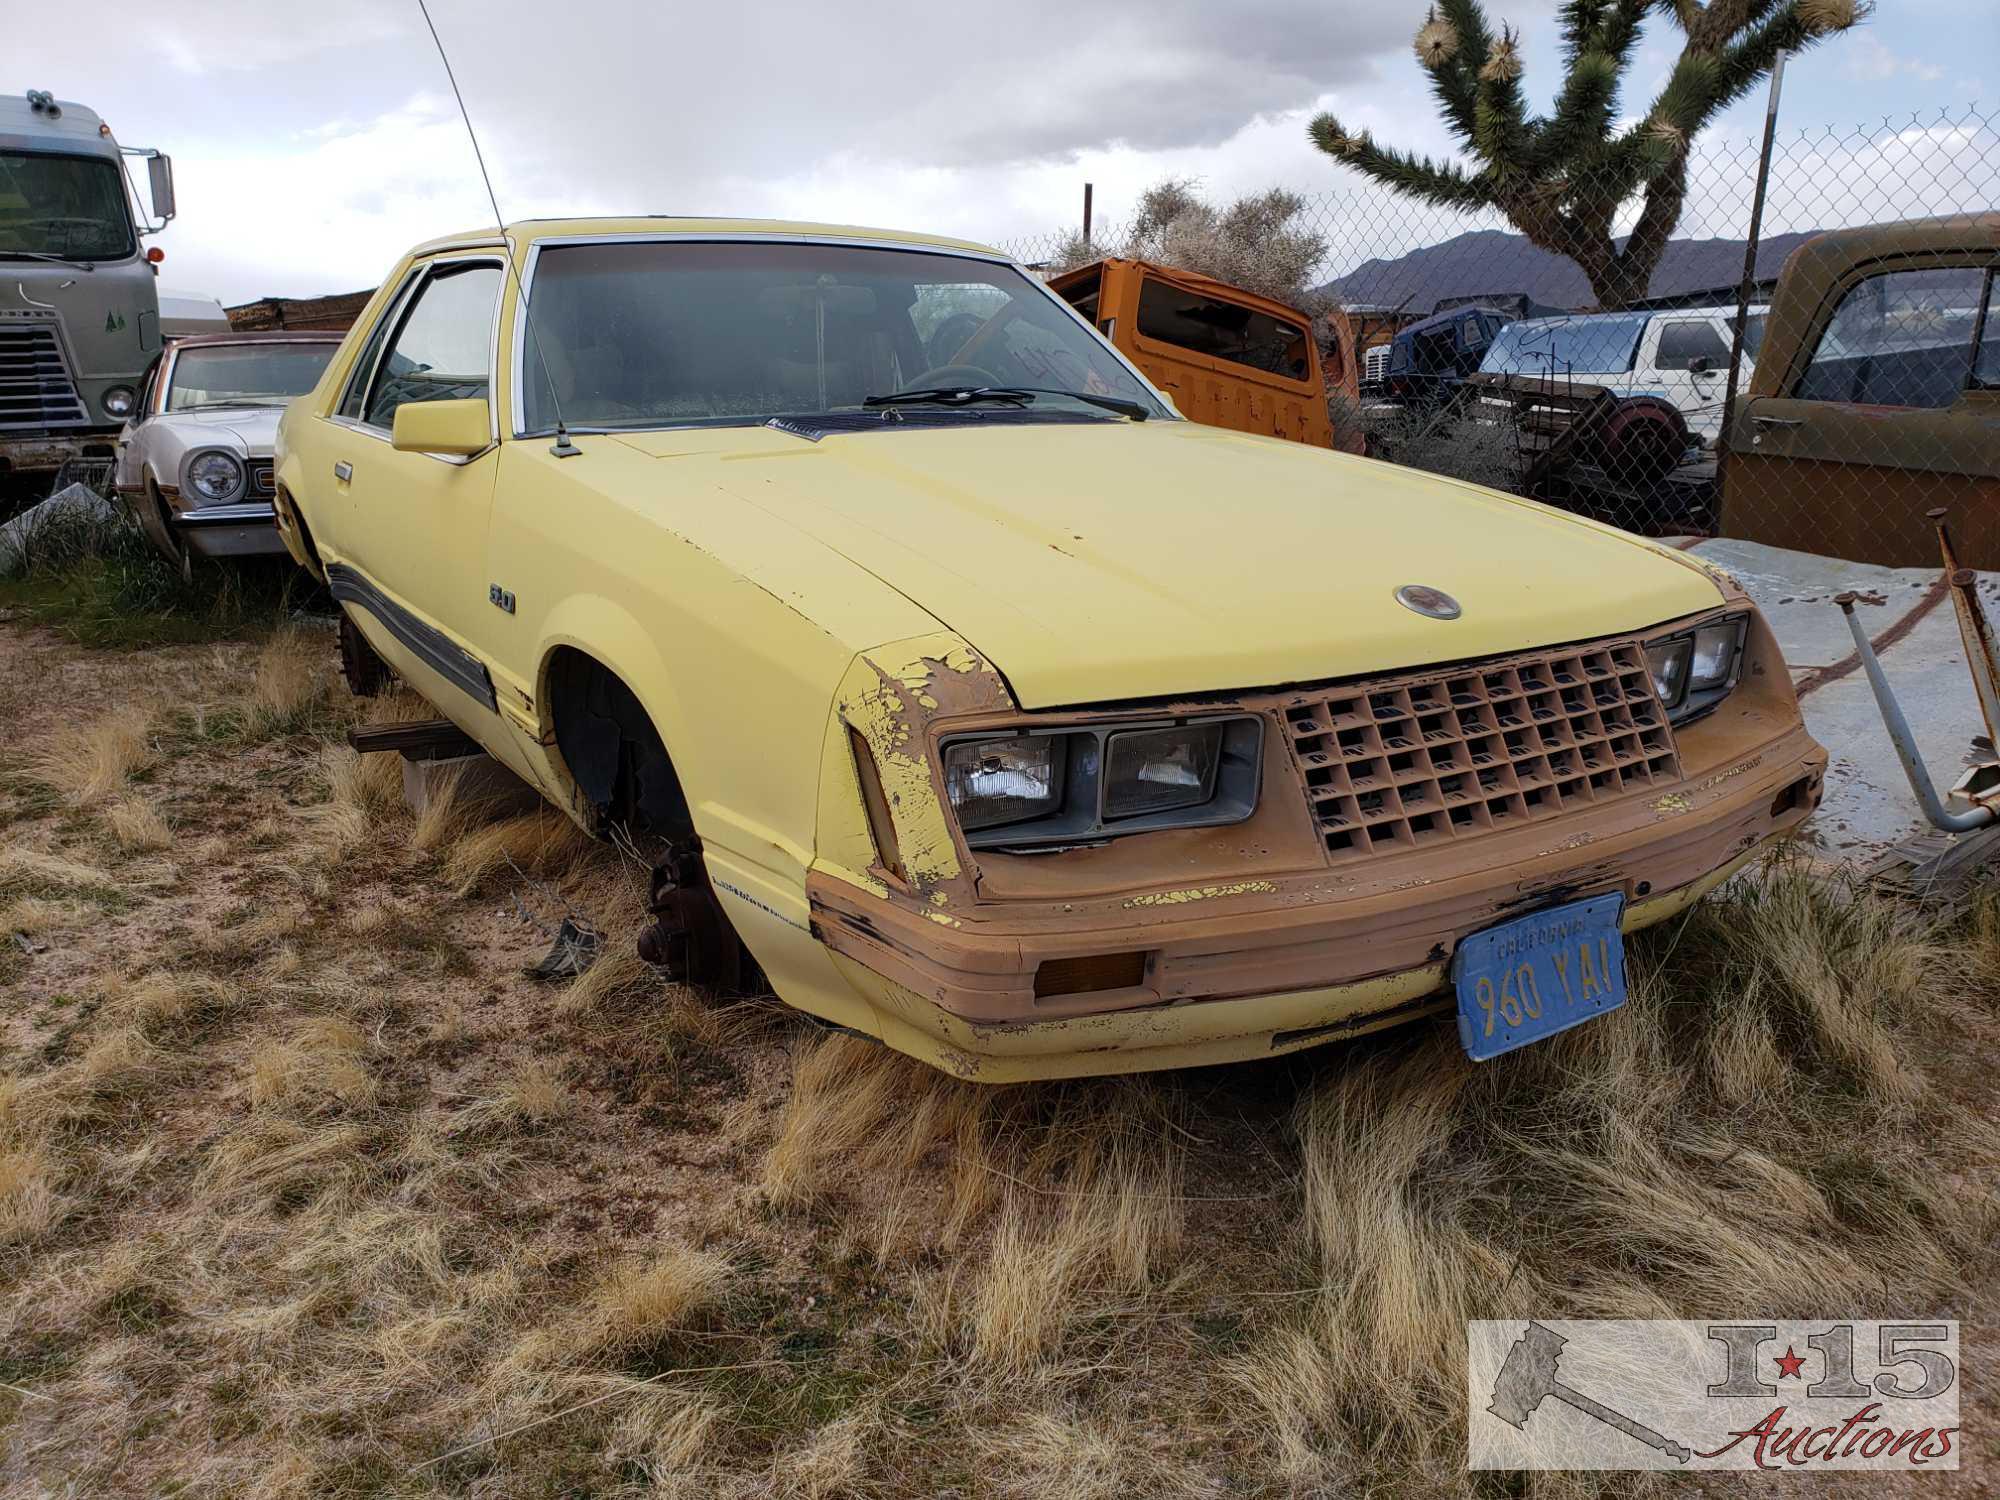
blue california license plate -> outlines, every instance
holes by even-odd
[[[1620,922],[1624,896],[1615,892],[1533,913],[1474,934],[1461,941],[1452,965],[1462,1044],[1471,1059],[1484,1060],[1563,1031],[1624,1005],[1627,991]]]

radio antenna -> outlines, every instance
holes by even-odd
[[[441,61],[469,139],[502,242],[509,276],[520,299],[525,339],[534,349],[556,418],[555,440],[549,451],[559,459],[582,453],[571,441],[562,415],[559,398],[539,342],[534,338],[530,299],[519,274],[514,247],[498,204],[477,136],[447,53],[425,0],[416,0]]]

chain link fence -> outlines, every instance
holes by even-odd
[[[1002,242],[1019,260],[1057,270],[1109,253],[1171,261],[1272,293],[1272,280],[1295,281],[1282,297],[1310,315],[1331,368],[1357,361],[1360,399],[1333,398],[1336,446],[1528,494],[1651,535],[1737,535],[1782,547],[1890,565],[1927,565],[1937,558],[1929,508],[1950,507],[1963,561],[2000,569],[2000,113],[1974,105],[1855,127],[1783,131],[1775,140],[1747,318],[1738,317],[1762,142],[1713,132],[1686,156],[1678,221],[1660,249],[1644,295],[1607,311],[1603,257],[1625,245],[1564,241],[1560,214],[1516,213],[1536,221],[1538,246],[1499,212],[1446,209],[1393,192],[1329,162],[1337,187],[1282,196],[1291,211],[1268,254],[1284,268],[1256,287],[1242,244],[1222,254],[1202,234],[1179,237],[1157,225],[1096,225]]]

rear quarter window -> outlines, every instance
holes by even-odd
[[[1204,296],[1148,276],[1142,284],[1137,321],[1141,336],[1268,374],[1303,382],[1311,379],[1312,369],[1305,331],[1296,325],[1242,305]]]

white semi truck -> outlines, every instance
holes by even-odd
[[[73,459],[112,459],[119,427],[135,405],[141,375],[162,345],[155,251],[142,248],[141,237],[159,232],[175,213],[170,159],[156,151],[119,146],[107,124],[88,108],[32,90],[26,95],[0,98],[0,515],[45,491],[57,472]],[[149,203],[142,209],[124,164],[133,155],[147,161]]]

